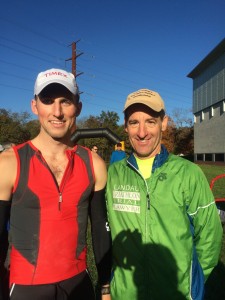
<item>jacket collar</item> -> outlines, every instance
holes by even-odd
[[[165,146],[162,143],[160,153],[156,155],[153,164],[152,169],[152,173],[154,173],[155,169],[158,168],[164,164],[167,159],[169,154]],[[127,161],[128,163],[138,170],[138,166],[134,154],[133,156],[133,152],[128,158]]]

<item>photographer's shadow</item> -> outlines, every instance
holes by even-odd
[[[178,290],[177,267],[176,262],[170,251],[164,246],[157,244],[143,244],[142,242],[141,235],[138,230],[130,231],[131,230],[126,230],[117,235],[113,243],[113,251],[116,256],[116,266],[132,271],[132,278],[133,284],[137,293],[135,297],[136,300],[146,299],[147,296],[149,299],[168,300],[183,300],[187,298]],[[129,286],[123,286],[124,294],[126,296],[126,289],[129,289]],[[131,246],[130,240],[134,241]]]

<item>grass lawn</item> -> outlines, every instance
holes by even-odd
[[[206,288],[206,295],[204,300],[225,300],[225,232],[223,235],[223,239],[221,251],[219,264],[214,270],[207,281]],[[90,226],[89,224],[88,235],[88,268],[94,284],[94,286],[97,282],[97,274],[94,259],[91,240],[90,230]],[[218,166],[202,164],[201,163],[200,168],[202,169],[208,180],[209,184],[213,178],[220,174],[225,174],[225,166]],[[219,180],[214,184],[213,193],[216,198],[225,198],[225,178]]]

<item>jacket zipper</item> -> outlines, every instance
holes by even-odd
[[[147,182],[140,172],[139,171],[139,170],[134,167],[136,166],[133,166],[128,160],[127,162],[141,177],[144,181],[146,189],[146,206],[147,210],[145,214],[145,243],[147,244],[149,242],[147,237],[148,235],[148,216],[150,213],[150,206],[151,208],[150,197],[149,188]]]
[[[146,187],[147,193],[146,197],[147,199],[147,209],[150,210],[150,200],[149,189],[147,183],[145,179],[137,168],[128,161],[126,162],[141,176],[144,181]]]
[[[59,191],[59,195],[58,206],[58,210],[61,210],[61,204],[63,201],[62,194],[63,193]]]
[[[73,167],[73,162],[75,161],[71,158],[71,154],[70,156],[68,152],[67,155],[68,159],[68,163],[64,173],[64,175],[61,182],[60,186],[59,187],[57,181],[56,184],[58,188],[59,193],[58,208],[59,212],[61,210],[61,206],[63,201],[62,191],[63,192],[65,185],[67,181],[67,177],[68,179],[70,175],[71,175]],[[53,176],[55,179],[54,175]]]
[[[71,172],[72,168],[71,161],[71,159],[68,155],[68,163],[64,173],[64,175],[61,182],[60,187],[58,184],[53,173],[52,172],[44,158],[38,150],[37,155],[40,160],[46,167],[50,172],[52,176],[59,194],[58,203],[58,210],[61,211],[61,205],[63,201],[63,197],[62,195],[63,191],[66,181],[66,180],[69,176]]]
[[[150,197],[148,192],[146,198],[147,196],[147,209],[150,210]]]

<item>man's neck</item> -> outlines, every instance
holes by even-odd
[[[68,141],[56,140],[50,137],[50,138],[43,137],[40,133],[39,135],[32,140],[31,141],[37,149],[38,149],[43,153],[41,154],[54,155],[60,155],[63,153],[65,153],[65,150],[74,148],[73,147],[73,145],[70,140]]]

